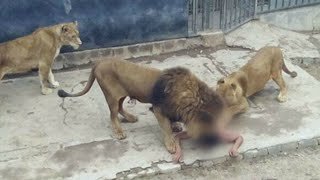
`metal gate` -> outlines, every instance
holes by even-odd
[[[320,3],[320,0],[258,0],[257,3],[257,8],[256,10],[258,14],[265,13],[273,12],[274,11],[283,10],[291,8],[295,8],[299,7],[315,5]]]
[[[320,4],[320,0],[189,0],[188,28],[189,36],[195,35],[199,32],[214,31],[221,30],[224,32],[228,32],[249,21],[255,18],[256,14],[266,13],[274,11],[300,7],[305,6],[309,6],[317,4]]]
[[[255,0],[189,0],[189,35],[196,34],[200,31],[200,32],[220,30],[227,32],[250,20],[254,17],[255,13]]]

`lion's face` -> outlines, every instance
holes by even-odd
[[[71,45],[74,49],[78,49],[79,47],[82,43],[79,36],[78,26],[77,21],[70,23],[66,23],[62,25],[61,30],[61,34],[60,36],[63,44],[67,45]]]
[[[226,101],[228,105],[232,105],[238,103],[240,99],[243,95],[244,94],[242,89],[238,82],[235,80],[227,78],[223,78],[218,81],[217,84],[216,92],[222,96]]]

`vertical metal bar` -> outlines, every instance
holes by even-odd
[[[214,0],[208,0],[209,7],[207,13],[207,18],[208,16],[207,23],[207,27],[208,29],[212,29],[212,22],[213,20],[212,15],[214,11]]]
[[[191,13],[192,13],[191,8],[192,7],[191,2],[193,1],[189,0],[188,0],[187,7],[188,22],[188,36],[191,32],[192,35],[193,31],[193,27],[192,29],[193,23],[193,19]],[[191,15],[191,19],[190,17]]]
[[[221,9],[220,14],[221,18],[220,19],[221,29],[224,30],[224,22],[223,24],[225,16],[224,14],[225,12],[224,8],[225,4],[224,0],[222,0],[221,3]]]
[[[207,22],[208,18],[207,14],[209,6],[208,2],[207,4],[208,1],[206,0],[202,0],[203,2],[202,1],[203,16],[204,17],[203,24],[203,30],[206,30],[207,28]]]
[[[291,5],[291,0],[289,0],[288,7],[292,6]]]
[[[257,16],[257,10],[258,0],[255,0],[254,3],[254,18],[258,17]]]
[[[199,10],[201,13],[201,31],[205,30],[204,29],[205,17],[206,19],[204,11],[204,1],[206,0],[198,0],[200,1],[199,6]]]
[[[284,0],[282,0],[282,9],[284,6]]]
[[[224,25],[223,29],[226,30],[227,28],[227,0],[223,0],[223,27]]]
[[[277,9],[278,5],[278,0],[275,0],[275,9]]]
[[[295,3],[296,7],[298,2],[297,1],[299,0],[295,0]]]
[[[255,13],[255,0],[251,0],[251,8],[250,6],[251,12],[250,19],[252,19],[254,17]]]
[[[247,15],[246,20],[249,16],[250,18],[251,10],[251,0],[249,0],[247,12],[248,12]],[[263,0],[263,1],[264,1],[265,0]]]
[[[227,0],[228,2],[227,6],[228,4],[227,8],[229,13],[228,16],[228,21],[229,29],[231,27],[232,17],[231,19],[232,15],[232,11],[230,7],[231,7],[230,4],[231,6],[231,1],[233,0]]]
[[[224,20],[224,30],[228,29],[227,28],[227,1],[229,0],[224,0],[223,4],[224,3],[223,9],[224,13],[223,22]]]
[[[268,5],[268,10],[270,11],[271,4],[271,0],[269,0],[267,1]]]
[[[220,20],[219,25],[220,23],[220,28],[222,31],[224,27],[223,26],[223,22],[224,14],[223,16],[224,10],[223,8],[224,6],[223,0],[221,0],[221,4],[220,8],[221,6],[220,13],[220,17],[219,22]]]
[[[238,23],[242,22],[241,21],[241,16],[242,8],[243,4],[242,6],[243,3],[241,3],[241,0],[238,0],[239,12]]]
[[[195,32],[195,0],[192,0],[192,30],[194,34]]]
[[[199,0],[193,0],[193,19],[194,17],[193,21],[193,25],[194,33],[197,34],[197,1]]]
[[[233,5],[234,9],[234,13],[233,24],[236,24],[237,14],[237,5],[239,4],[235,3],[239,0],[234,0],[234,7]]]

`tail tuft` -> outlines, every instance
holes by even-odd
[[[290,75],[293,79],[294,78],[297,76],[297,72],[293,71],[290,73]]]
[[[58,90],[58,96],[63,98],[64,97],[68,97],[69,94],[63,90],[59,89],[61,90]]]

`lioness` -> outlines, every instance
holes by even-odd
[[[69,94],[62,90],[57,91],[60,97],[76,97],[81,96],[87,93],[90,89],[95,79],[96,79],[104,95],[109,107],[113,130],[117,139],[124,139],[126,136],[120,124],[118,117],[118,112],[129,122],[136,122],[137,118],[124,110],[122,106],[124,100],[128,95],[131,99],[135,99],[143,103],[150,103],[151,99],[152,89],[155,83],[161,72],[160,70],[153,68],[142,66],[128,61],[122,60],[114,59],[112,60],[108,60],[97,62],[92,69],[89,79],[85,88],[81,92],[74,94]]]
[[[289,71],[284,62],[282,53],[281,49],[277,47],[272,47],[270,46],[261,48],[257,53],[247,64],[240,68],[240,70],[229,75],[228,77],[220,79],[217,83],[217,92],[224,97],[233,115],[247,111],[249,105],[246,98],[263,89],[268,81],[271,79],[273,79],[281,89],[277,98],[279,102],[285,102],[287,99],[287,89],[284,81],[282,75],[282,70],[293,78],[297,76],[297,73],[294,71]]]
[[[239,134],[228,131],[225,128],[231,118],[228,113],[223,98],[199,79],[187,69],[179,67],[164,70],[153,87],[151,102],[153,106],[153,111],[164,133],[164,140],[167,150],[171,153],[176,153],[174,160],[179,161],[182,155],[182,152],[179,143],[181,139],[185,139],[190,137],[194,139],[198,139],[205,136],[212,136],[217,137],[221,140],[235,143],[229,152],[230,156],[236,156],[243,139]],[[182,122],[186,125],[187,131],[185,132],[181,132],[174,137],[170,126],[171,122]]]
[[[44,95],[52,93],[52,89],[49,87],[55,88],[59,86],[59,84],[54,78],[51,68],[55,58],[59,55],[60,49],[63,45],[71,45],[74,49],[78,49],[78,48],[82,43],[79,37],[79,32],[77,28],[77,21],[70,23],[63,23],[47,27],[39,28],[29,35],[22,37],[0,44],[0,81],[6,73],[16,73],[25,72],[30,70],[34,68],[39,68],[39,74],[41,86],[42,90],[41,91]]]

